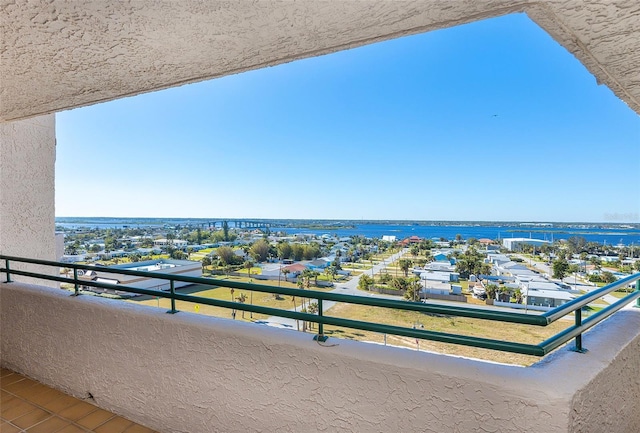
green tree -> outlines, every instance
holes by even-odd
[[[386,273],[382,273],[379,275],[379,279],[380,283],[384,284],[388,284],[391,281],[392,277],[390,274]]]
[[[287,242],[282,242],[277,245],[277,256],[281,259],[288,259],[291,257],[292,253],[292,249],[291,245]]]
[[[293,258],[295,261],[299,261],[303,259],[304,255],[304,249],[302,245],[300,244],[295,243],[291,246],[292,250],[292,254]]]
[[[468,278],[472,274],[476,275],[489,274],[492,266],[484,262],[484,256],[477,251],[474,247],[469,247],[466,251],[458,256],[456,263],[456,271],[464,278]]]
[[[284,275],[285,281],[286,283],[287,281],[287,276],[290,272],[290,270],[285,268],[285,269],[282,270],[282,274]]]
[[[364,274],[362,275],[361,275],[359,280],[358,283],[358,288],[361,290],[369,290],[373,283],[373,279],[369,276],[365,274]]]
[[[490,283],[485,288],[485,292],[487,296],[487,299],[494,300],[495,300],[497,292],[498,292],[498,286],[494,284]]]
[[[222,226],[223,235],[223,239],[226,243],[227,242],[230,240],[229,231],[229,226],[227,221],[223,221]]]
[[[552,267],[553,273],[553,277],[559,279],[563,279],[567,274],[569,270],[569,266],[568,262],[564,259],[557,259],[553,261]]]
[[[215,252],[222,262],[226,265],[230,265],[234,263],[236,257],[232,248],[227,246],[222,246],[218,248],[217,248]]]
[[[258,262],[263,262],[267,260],[270,245],[266,240],[260,239],[253,244],[250,249],[250,253],[253,258]]]
[[[610,284],[616,281],[617,280],[615,276],[610,272],[606,271],[603,271],[601,277],[602,281],[607,284]]]
[[[412,263],[410,260],[406,259],[400,259],[398,263],[398,264],[400,268],[403,272],[406,278],[408,275],[408,271],[412,264]]]
[[[209,256],[205,256],[202,260],[202,263],[203,273],[207,266],[211,266],[212,262],[211,263],[211,259]]]
[[[408,300],[417,301],[420,299],[420,293],[421,286],[418,277],[412,277],[406,279],[406,286],[404,294],[404,298]]]
[[[330,276],[331,280],[334,281],[338,271],[338,268],[334,265],[333,264],[325,268],[325,272]]]
[[[319,310],[317,302],[311,302],[308,304],[307,311],[308,313],[313,314],[317,314]],[[310,328],[313,329],[313,322],[310,323]]]
[[[303,246],[303,258],[306,260],[311,260],[316,258],[320,256],[320,250],[319,246],[315,243],[311,243]]]
[[[253,263],[251,260],[247,260],[244,262],[244,266],[246,270],[247,269],[248,278],[250,278],[251,274],[251,268],[253,267]]]
[[[187,258],[186,253],[185,253],[182,251],[177,249],[173,249],[175,250],[171,251],[170,256],[172,259],[179,260],[183,260]]]
[[[240,295],[235,298],[237,302],[243,304],[247,301],[247,297],[245,293],[241,293]],[[244,320],[245,316],[245,312],[246,311],[242,310],[242,317]]]

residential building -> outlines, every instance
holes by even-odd
[[[163,259],[121,264],[109,266],[110,269],[147,272],[154,272],[166,274],[194,277],[202,277],[202,263],[197,261]],[[85,279],[113,285],[113,290],[118,290],[118,286],[128,286],[147,289],[170,290],[170,284],[168,281],[144,277],[113,273],[101,271],[101,267],[96,266],[95,271],[90,271],[84,272],[83,278]],[[191,283],[176,281],[173,288],[178,288],[186,286]]]
[[[163,239],[158,239],[154,240],[154,245],[155,247],[164,248],[168,246],[172,246],[177,249],[183,249],[187,247],[188,243],[186,240],[176,239],[171,239],[161,238]]]
[[[535,247],[539,247],[545,245],[550,245],[551,243],[550,241],[528,238],[504,238],[503,241],[503,245],[507,250],[512,251],[522,251],[523,245],[530,245]]]

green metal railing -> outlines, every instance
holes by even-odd
[[[582,334],[587,330],[635,300],[640,307],[640,272],[590,292],[561,306],[539,315],[478,308],[439,305],[308,290],[197,277],[193,277],[123,269],[75,264],[0,255],[0,263],[4,263],[4,267],[0,267],[0,273],[5,273],[7,283],[12,282],[12,276],[16,275],[73,284],[75,289],[73,296],[80,295],[80,286],[85,286],[171,299],[171,308],[167,313],[176,313],[175,302],[177,300],[317,323],[319,334],[314,338],[325,341],[324,324],[375,332],[535,356],[544,356],[570,340],[575,339],[574,351],[583,352]],[[323,301],[330,301],[403,310],[537,326],[546,326],[572,313],[576,316],[574,325],[536,345],[454,334],[326,316],[323,310]],[[175,281],[215,287],[221,287],[313,299],[318,301],[318,315],[301,312],[201,297],[175,292]],[[79,279],[78,270],[90,270],[103,273],[136,276],[159,280],[169,281],[170,287],[168,292],[159,290],[109,284]],[[583,307],[606,294],[629,285],[636,282],[634,291],[600,311],[583,320],[581,312]],[[73,269],[73,278],[28,271],[11,267],[11,262],[54,267],[57,274],[61,267]]]

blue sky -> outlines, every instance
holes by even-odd
[[[588,221],[640,222],[640,196],[637,175],[640,171],[640,118],[606,87],[597,85],[595,79],[576,59],[522,13],[390,41],[287,64],[59,113],[57,119],[56,216],[287,218],[341,219]]]

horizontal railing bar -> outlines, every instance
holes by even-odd
[[[629,303],[639,298],[640,298],[640,291],[635,291],[633,292],[614,303],[583,320],[581,326],[577,327],[570,327],[542,342],[539,345],[543,350],[545,354],[549,353],[570,340],[583,333],[621,309]]]
[[[123,285],[116,285],[77,278],[63,277],[9,268],[7,261],[11,261],[57,267],[63,267],[115,274],[146,277],[154,280],[177,281],[215,287],[224,287],[268,293],[386,308],[525,324],[544,326],[586,305],[601,296],[640,279],[640,274],[635,274],[603,287],[541,315],[530,315],[519,313],[503,312],[462,307],[428,304],[362,296],[281,287],[198,277],[194,277],[76,264],[67,264],[59,262],[0,255],[0,260],[5,260],[7,268],[0,268],[4,273],[86,286],[195,303],[268,315],[382,333],[529,355],[543,356],[602,321],[634,300],[640,298],[640,291],[635,291],[583,321],[581,325],[569,328],[537,345],[497,340],[366,322],[255,305],[178,293],[171,293],[160,290],[145,289]]]
[[[542,349],[536,345],[519,343],[446,333],[352,320],[323,315],[323,316],[312,314],[261,306],[177,293],[171,296],[171,293],[157,290],[144,289],[127,286],[122,286],[116,290],[126,292],[173,299],[194,303],[244,311],[287,318],[350,328],[355,329],[441,342],[529,355],[542,356]],[[12,274],[29,277],[65,282],[73,282],[73,279],[40,274],[21,270],[12,271]],[[113,290],[113,285],[91,281],[82,282],[82,285]]]
[[[323,316],[325,324],[389,334],[429,340],[460,345],[489,349],[522,354],[538,356],[543,356],[542,349],[536,345],[481,338],[461,335],[444,333],[419,329],[415,329],[375,323],[357,321],[329,316]]]
[[[119,286],[117,287],[111,284],[92,281],[75,280],[72,278],[55,276],[19,270],[15,270],[11,269],[11,274],[34,278],[74,284],[76,281],[79,285],[88,286],[117,291],[134,293],[143,295],[156,296],[171,299],[171,293],[159,290],[138,288],[129,286]],[[0,272],[4,272],[4,269],[0,268]]]
[[[636,280],[640,279],[640,273],[636,273],[605,286],[590,292],[551,310],[541,315],[549,320],[549,324],[580,308],[609,293],[623,287]]]
[[[548,325],[548,320],[541,315],[496,311],[478,308],[439,305],[363,296],[342,294],[290,288],[276,286],[209,278],[181,276],[151,272],[123,270],[115,268],[99,267],[87,265],[67,264],[57,262],[0,255],[0,259],[7,259],[12,261],[59,267],[64,267],[108,273],[145,277],[158,280],[169,280],[213,286],[227,287],[237,289],[292,296],[303,297],[370,306],[420,312],[473,318],[511,323],[544,326]],[[114,290],[126,291],[123,286],[113,286]],[[79,279],[79,284],[89,285],[87,280]],[[18,274],[11,269],[11,273]],[[6,271],[0,268],[1,273]]]

